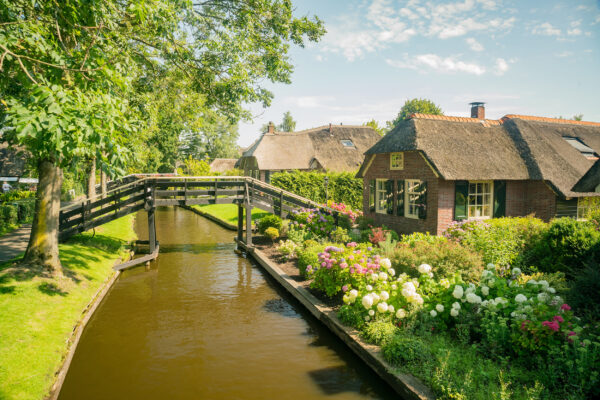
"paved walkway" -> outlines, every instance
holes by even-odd
[[[10,260],[18,256],[25,251],[28,243],[31,229],[31,224],[25,224],[10,233],[0,237],[0,263]]]

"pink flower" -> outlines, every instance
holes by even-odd
[[[351,242],[347,244],[347,248],[348,247],[352,248],[357,247],[357,243],[355,242]]]
[[[327,263],[326,262],[322,262],[321,265],[323,267],[327,266]]]
[[[340,268],[342,269],[346,269],[344,268],[348,267],[348,264],[344,262],[340,264]]]
[[[344,292],[348,291],[348,287],[347,285],[343,285],[342,288],[343,292]]]
[[[559,315],[555,316],[554,315],[553,320],[558,322],[560,323],[564,322],[564,318],[563,320],[562,316],[557,316]]]
[[[577,335],[575,334],[577,333],[573,331],[569,331],[567,334],[568,337]]]
[[[526,330],[527,326],[527,324],[531,321],[527,320],[525,322],[524,320],[521,324],[521,328],[519,329],[523,330]]]
[[[558,322],[554,321],[550,322],[551,321],[544,321],[543,320],[542,325],[545,326],[554,331],[557,332],[559,329],[560,328]]]
[[[567,311],[571,310],[571,308],[568,304],[564,303],[566,304],[562,304],[560,308],[562,310]]]

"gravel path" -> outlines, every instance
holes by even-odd
[[[24,224],[19,228],[1,237],[0,238],[0,263],[10,260],[18,256],[25,251],[28,243],[31,229],[31,224]]]

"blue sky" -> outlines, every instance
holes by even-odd
[[[584,114],[584,120],[600,121],[600,1],[532,1],[472,0],[452,1],[406,0],[295,0],[296,15],[317,15],[324,20],[328,32],[320,42],[303,48],[292,48],[290,54],[295,70],[290,85],[267,85],[276,97],[268,110],[254,104],[249,106],[255,117],[253,123],[240,123],[240,145],[246,146],[259,136],[260,127],[269,121],[280,122],[285,111],[291,111],[299,130],[332,123],[351,125],[361,124],[373,118],[381,122],[393,119],[406,99],[418,97],[431,99],[442,108],[446,115],[469,116],[469,101],[485,101],[487,118],[499,118],[507,114],[522,114],[552,117]]]

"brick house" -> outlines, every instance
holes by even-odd
[[[507,115],[499,120],[485,119],[484,103],[472,103],[471,118],[415,114],[400,124],[366,152],[366,158],[357,175],[363,179],[363,209],[365,215],[401,233],[409,233],[417,231],[441,234],[454,220],[483,219],[495,217],[533,215],[547,221],[555,217],[566,216],[581,218],[591,204],[597,204],[600,199],[600,123],[517,115]]]
[[[275,131],[273,124],[269,124],[269,129],[247,149],[237,163],[236,167],[244,170],[245,175],[254,177],[269,183],[271,174],[275,172],[297,170],[306,171],[315,170],[319,171],[354,172],[359,168],[364,159],[364,152],[376,143],[381,137],[375,130],[366,126],[328,125],[297,132],[279,132]]]

